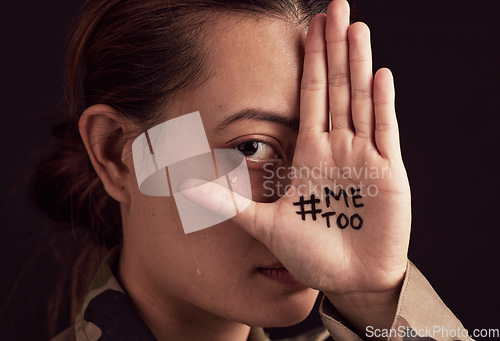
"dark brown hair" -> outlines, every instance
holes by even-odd
[[[269,16],[289,21],[305,29],[314,15],[325,11],[330,0],[202,0],[198,1],[154,0],[89,0],[86,4],[70,41],[68,56],[66,87],[68,109],[71,115],[70,120],[56,127],[54,131],[56,147],[52,155],[39,165],[33,187],[36,200],[45,213],[57,221],[70,223],[88,230],[88,238],[81,243],[87,243],[76,264],[77,271],[72,272],[72,293],[72,318],[74,318],[90,278],[96,269],[97,260],[88,261],[92,256],[100,259],[107,250],[121,243],[122,236],[119,204],[107,195],[99,178],[93,169],[79,136],[77,126],[79,118],[84,109],[95,104],[105,104],[114,108],[126,118],[144,129],[155,125],[168,105],[172,95],[183,89],[190,89],[200,84],[210,76],[206,63],[208,54],[204,40],[210,32],[210,25],[220,13],[233,13],[245,16]],[[56,300],[52,310],[57,314],[60,302]]]

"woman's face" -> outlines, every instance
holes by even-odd
[[[129,291],[136,291],[134,299],[154,305],[156,311],[193,318],[206,314],[251,325],[266,326],[280,326],[298,323],[308,315],[317,295],[316,291],[297,284],[285,284],[263,274],[261,269],[275,267],[278,260],[264,245],[254,239],[233,222],[228,221],[194,233],[184,234],[173,197],[148,197],[139,192],[134,174],[130,175],[128,186],[131,192],[131,205],[121,206],[124,225],[124,245],[120,263],[120,275]],[[261,178],[264,174],[263,162],[286,162],[291,160],[295,143],[299,113],[299,86],[305,34],[303,29],[280,20],[262,19],[237,19],[233,17],[220,20],[216,28],[211,29],[206,45],[209,54],[206,64],[212,76],[202,86],[187,94],[177,96],[168,110],[169,119],[199,110],[212,149],[236,148],[245,153],[253,188],[253,200],[268,201],[276,199],[271,190],[263,190]],[[247,109],[254,111],[255,117],[239,119],[228,125],[220,126],[228,117]],[[272,113],[285,119],[270,121],[257,114]]]

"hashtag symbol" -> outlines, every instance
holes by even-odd
[[[300,196],[300,201],[292,203],[294,204],[292,205],[299,206],[300,206],[300,211],[296,211],[297,214],[301,215],[302,220],[305,220],[307,214],[311,214],[313,220],[315,221],[316,219],[316,215],[322,212],[322,210],[320,209],[316,209],[316,204],[320,203],[320,200],[315,198],[315,194],[312,194],[309,200],[304,200],[304,196]],[[305,210],[305,205],[310,205],[311,210]]]

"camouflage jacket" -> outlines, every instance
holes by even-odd
[[[129,340],[152,341],[157,340],[139,316],[114,274],[112,270],[117,263],[120,250],[116,249],[110,253],[101,266],[88,292],[74,325],[57,336],[51,341],[122,341]],[[461,323],[445,305],[425,278],[413,264],[409,262],[404,282],[399,299],[397,311],[392,327],[388,330],[378,330],[379,333],[390,333],[386,339],[392,341],[422,340],[471,341],[469,337],[461,335],[457,336],[457,332],[465,330]],[[320,307],[320,315],[326,330],[315,331],[283,341],[321,341],[333,338],[338,341],[364,340],[350,329],[349,324],[336,310],[327,298],[323,298]],[[270,341],[262,328],[253,327],[250,332],[248,341]],[[375,331],[367,330],[367,336],[374,335]]]

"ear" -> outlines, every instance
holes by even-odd
[[[126,144],[126,137],[131,125],[126,118],[110,106],[98,104],[87,108],[81,116],[79,123],[79,131],[94,169],[100,178],[107,193],[116,200],[121,203],[130,204],[130,192],[125,187],[132,173],[125,162],[123,157],[126,152],[125,148]]]

